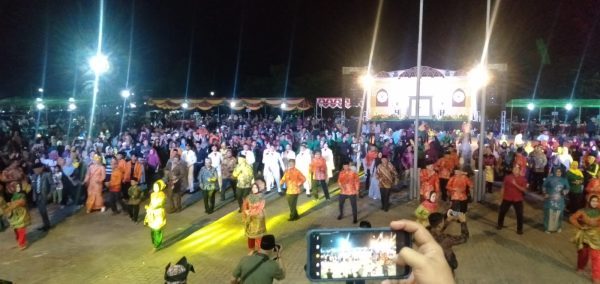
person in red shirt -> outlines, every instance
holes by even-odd
[[[288,167],[280,181],[281,184],[286,184],[286,197],[290,210],[290,216],[288,221],[294,221],[299,219],[299,215],[297,209],[297,202],[301,187],[304,183],[306,179],[302,173],[297,169],[295,167],[295,160],[291,158],[288,162]]]
[[[325,159],[321,156],[321,152],[317,150],[315,153],[310,165],[310,171],[315,181],[314,185],[315,184],[320,184],[325,196],[325,199],[328,200],[330,199],[327,182],[326,183],[327,175],[327,167]],[[316,188],[313,195],[315,199],[318,199],[318,192]]]
[[[421,169],[420,174],[420,190],[421,202],[429,197],[429,193],[432,191],[435,191],[438,197],[440,194],[440,185],[439,178],[437,174],[434,169],[434,165],[430,162],[428,162],[425,169]]]
[[[524,193],[529,186],[525,177],[521,175],[521,167],[517,164],[512,168],[512,173],[504,178],[502,192],[502,202],[500,206],[498,218],[497,229],[502,230],[504,223],[504,217],[512,205],[515,209],[517,221],[517,232],[519,235],[523,234],[523,197]]]
[[[350,203],[352,208],[353,219],[353,223],[356,224],[357,222],[357,198],[359,187],[359,177],[357,173],[351,170],[350,166],[349,161],[344,162],[342,171],[339,174],[338,181],[340,189],[339,202],[339,215],[336,219],[340,220],[343,218],[344,204],[346,199],[350,199]]]
[[[455,211],[459,211],[463,213],[467,213],[468,202],[470,191],[473,187],[473,183],[467,175],[466,171],[462,170],[456,170],[455,175],[450,178],[447,185],[448,194],[452,203],[451,208]]]
[[[111,165],[113,169],[109,182],[108,181],[109,194],[111,198],[110,206],[114,215],[120,213],[117,207],[117,203],[119,203],[122,209],[126,211],[127,207],[123,201],[122,188],[122,184],[125,173],[124,172],[124,168],[117,165],[119,162],[115,159],[111,159]]]
[[[451,156],[451,154],[449,150],[445,152],[444,156],[435,163],[434,167],[437,172],[439,176],[440,185],[440,189],[442,194],[442,200],[447,202],[448,195],[447,191],[447,187],[450,177],[455,166]]]

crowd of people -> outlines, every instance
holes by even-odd
[[[523,197],[525,192],[540,195],[544,200],[544,228],[547,233],[560,233],[564,214],[570,215],[570,221],[580,229],[578,270],[584,270],[589,255],[592,260],[593,278],[600,281],[600,245],[595,232],[600,228],[596,221],[600,184],[597,143],[593,132],[574,136],[552,135],[543,130],[535,139],[525,140],[520,132],[509,140],[496,132],[484,133],[484,145],[480,148],[473,142],[476,134],[466,122],[458,129],[436,129],[423,122],[418,128],[386,127],[385,123],[367,123],[355,134],[342,119],[321,120],[291,116],[246,117],[232,115],[197,117],[192,121],[174,122],[164,117],[140,123],[138,127],[128,127],[120,136],[103,128],[95,138],[69,140],[65,135],[34,137],[26,136],[17,122],[3,122],[0,149],[2,227],[7,219],[14,230],[19,248],[27,248],[26,229],[30,222],[29,207],[35,204],[43,222],[39,230],[48,231],[53,227],[47,208],[49,202],[61,207],[85,208],[85,213],[111,211],[114,216],[125,212],[133,222],[140,222],[140,206],[146,202],[144,224],[150,227],[153,246],[160,249],[163,237],[162,231],[170,214],[183,211],[182,196],[201,191],[205,212],[212,215],[216,209],[215,203],[235,201],[239,209],[250,255],[260,253],[266,233],[265,194],[275,193],[285,196],[290,211],[289,222],[302,218],[296,207],[300,195],[329,203],[334,189],[339,188],[339,220],[343,219],[345,200],[350,199],[353,224],[358,222],[357,202],[379,202],[383,211],[391,210],[390,196],[405,184],[413,166],[419,167],[420,204],[415,211],[416,221],[429,228],[446,252],[454,245],[468,240],[465,214],[472,199],[473,170],[483,163],[486,192],[493,193],[496,184],[502,184],[501,201],[497,229],[502,229],[505,215],[511,206],[516,210],[518,234],[523,234]],[[453,238],[443,234],[444,221],[460,221],[463,230],[461,236]],[[456,269],[457,263],[452,253],[446,253],[449,265]],[[478,149],[484,151],[482,161],[478,161]],[[412,164],[417,149],[417,165]],[[363,184],[359,174],[366,176]]]

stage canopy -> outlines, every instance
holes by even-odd
[[[573,108],[600,108],[600,99],[575,99],[571,100],[567,99],[533,99],[535,100],[527,99],[514,99],[506,103],[506,107],[521,107],[526,108],[532,102],[535,108],[564,108],[569,102]]]
[[[187,99],[188,109],[197,109],[206,111],[221,105],[228,107],[235,110],[241,110],[245,109],[252,110],[257,110],[265,106],[268,106],[280,108],[285,101],[285,111],[302,110],[302,111],[310,109],[312,107],[309,102],[302,98],[243,98],[231,99],[209,98],[204,98],[202,99]],[[157,108],[173,110],[182,108],[182,104],[186,99],[170,99],[152,99],[148,100],[148,104]]]

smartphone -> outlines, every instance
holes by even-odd
[[[306,272],[309,279],[315,281],[365,280],[403,279],[408,277],[411,270],[409,266],[396,265],[395,258],[401,248],[406,246],[411,247],[411,234],[404,231],[394,231],[389,228],[357,228],[335,229],[319,229],[311,230],[307,233],[308,253],[307,267]]]
[[[461,213],[460,211],[455,211],[451,209],[448,210],[450,216],[454,217],[458,217]]]

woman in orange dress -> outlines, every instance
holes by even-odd
[[[99,155],[95,155],[93,159],[93,164],[89,166],[84,182],[87,186],[87,193],[88,195],[86,203],[86,212],[90,214],[92,210],[101,210],[103,213],[105,210],[104,203],[102,195],[103,183],[105,179],[106,175],[105,169],[102,163],[102,159]]]

